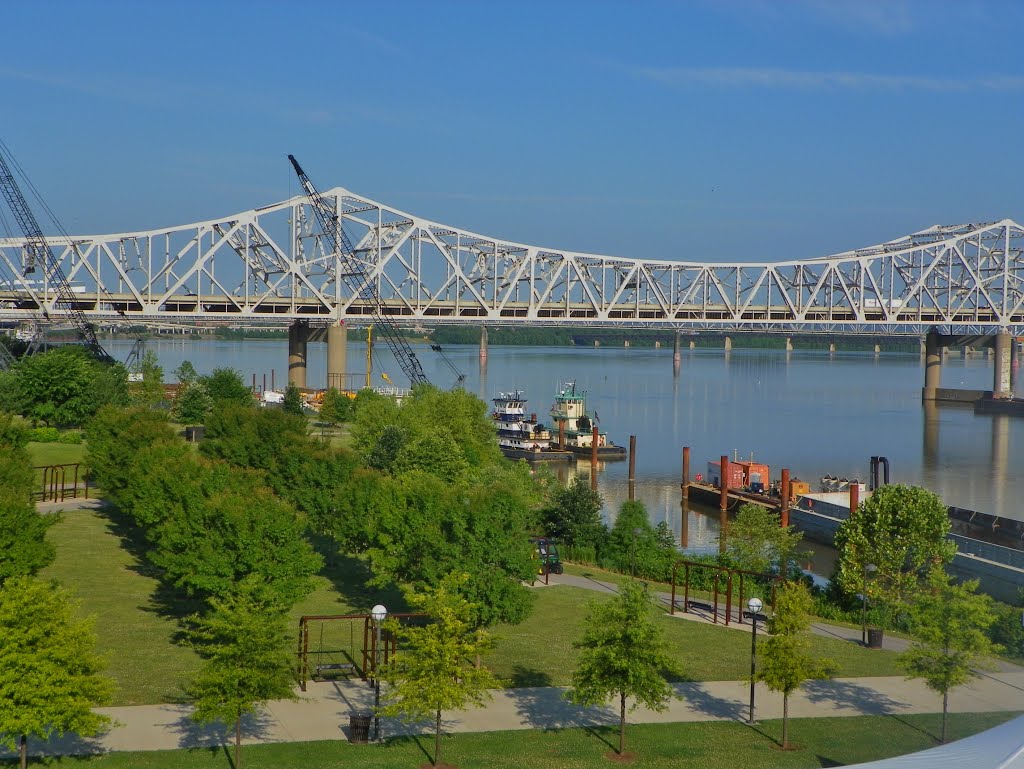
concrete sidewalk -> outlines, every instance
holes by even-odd
[[[246,744],[347,739],[350,713],[373,709],[373,689],[363,682],[313,682],[298,701],[273,701],[255,718],[246,720],[243,739]],[[47,744],[29,743],[33,754],[77,754],[116,751],[141,751],[220,746],[232,740],[223,730],[196,725],[189,717],[191,709],[180,705],[100,708],[118,724],[97,740],[57,739]],[[564,688],[557,687],[496,690],[485,708],[445,714],[444,731],[461,732],[565,728],[618,724],[616,707],[584,708],[575,706],[563,699]],[[941,712],[941,698],[919,682],[893,677],[815,680],[790,698],[789,712],[794,718]],[[674,700],[664,713],[640,708],[629,715],[629,723],[664,723],[747,719],[749,683],[730,681],[678,684],[673,688],[682,699]],[[998,678],[982,679],[955,690],[950,697],[950,712],[1023,711],[1024,707],[1024,673],[1002,673]],[[756,718],[763,719],[782,718],[782,698],[758,684],[756,692]],[[382,719],[382,734],[390,736],[432,732],[432,724],[409,726],[392,719]]]

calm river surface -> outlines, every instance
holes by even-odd
[[[637,436],[637,499],[645,503],[654,523],[664,520],[679,533],[681,447],[691,446],[691,473],[706,472],[706,461],[735,452],[770,465],[773,479],[783,466],[817,490],[819,477],[828,474],[866,480],[870,455],[888,456],[893,482],[923,485],[941,495],[945,503],[1024,520],[1024,482],[1016,471],[1016,454],[1024,445],[1024,419],[975,415],[970,407],[952,406],[925,409],[922,405],[923,360],[916,355],[745,350],[685,350],[677,377],[673,375],[671,348],[491,347],[486,367],[480,365],[477,346],[450,346],[444,350],[466,376],[465,388],[488,402],[500,391],[522,390],[539,419],[546,424],[555,389],[570,380],[588,392],[588,407],[597,411],[601,427],[614,442],[628,446],[629,435]],[[159,358],[169,382],[173,371],[186,358],[202,373],[226,365],[269,385],[272,369],[279,389],[286,379],[287,341],[187,339],[153,339],[146,344]],[[991,390],[993,360],[980,356],[965,359],[951,354],[942,366],[944,386]],[[611,518],[627,496],[627,461],[600,464],[598,482]],[[690,549],[715,550],[718,532],[717,511],[694,509],[689,512]],[[425,344],[413,345],[429,379],[441,387],[450,387],[455,376]],[[375,384],[382,384],[379,373],[385,371],[397,385],[405,381],[385,345],[375,345]],[[324,386],[326,345],[310,343],[308,385]],[[365,343],[349,341],[348,372],[365,373]],[[115,358],[126,359],[132,340],[103,340]],[[579,462],[576,471],[589,475],[589,462]]]

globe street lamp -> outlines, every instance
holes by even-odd
[[[750,684],[750,692],[748,722],[750,724],[754,724],[755,688],[756,660],[756,636],[758,615],[763,606],[763,602],[759,598],[753,597],[748,600],[748,610],[752,623],[751,669]]]
[[[868,573],[874,574],[877,570],[877,566],[872,563],[867,563],[864,567],[863,575],[862,604],[862,646],[867,646],[867,591]]]
[[[374,683],[375,695],[374,722],[374,741],[380,741],[380,718],[379,714],[380,702],[380,672],[381,626],[388,614],[386,607],[378,603],[371,610],[371,617],[375,625]]]

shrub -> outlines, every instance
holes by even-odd
[[[68,431],[61,434],[58,439],[58,442],[62,444],[78,445],[82,443],[82,433],[79,431]]]
[[[60,433],[56,427],[37,427],[29,430],[29,441],[34,442],[50,443],[59,441],[60,437]]]

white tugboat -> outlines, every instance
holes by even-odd
[[[499,447],[505,456],[512,459],[526,459],[530,461],[574,461],[575,457],[571,452],[558,450],[552,446],[551,434],[543,425],[538,423],[535,414],[527,416],[526,409],[526,401],[521,390],[505,393],[500,393],[493,399],[494,407],[492,418],[496,425]]]
[[[586,392],[577,390],[573,381],[560,388],[556,395],[550,414],[553,420],[554,437],[551,446],[558,449],[560,437],[564,432],[564,449],[580,457],[589,458],[593,455],[593,445],[595,436],[594,423],[586,408]],[[604,432],[596,431],[598,458],[604,460],[624,459],[628,455],[625,447],[616,445],[610,441]]]

